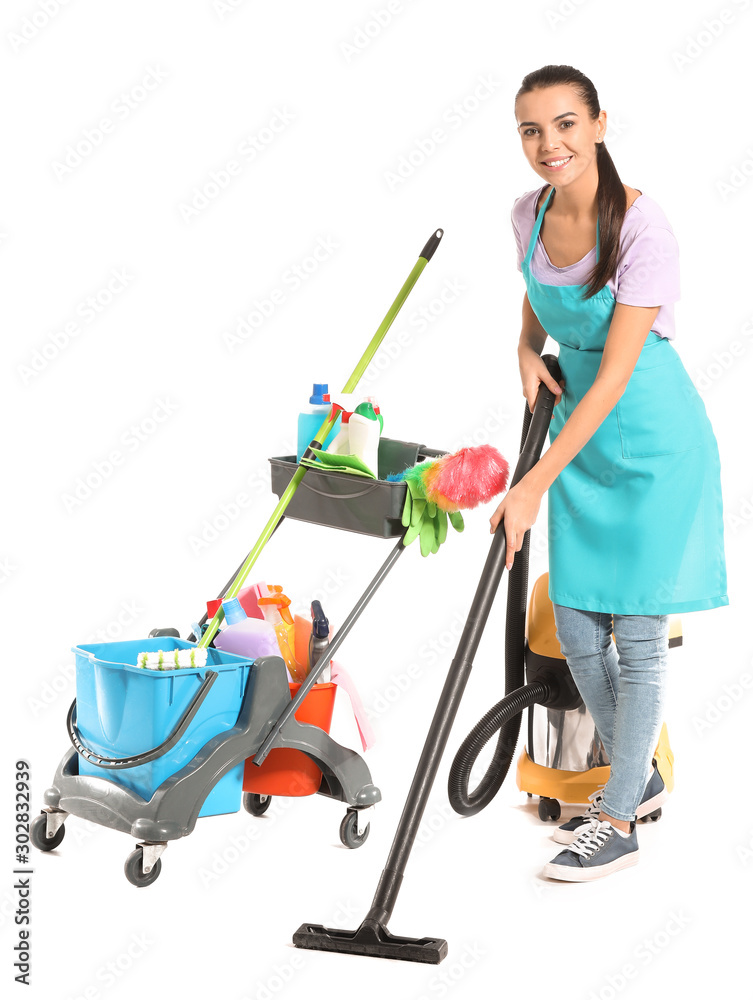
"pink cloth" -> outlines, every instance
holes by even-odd
[[[348,694],[361,740],[363,749],[367,750],[374,744],[375,738],[373,730],[368,720],[364,706],[350,676],[342,666],[337,661],[331,660],[331,681],[336,684]]]
[[[618,261],[616,279],[610,278],[606,284],[618,302],[639,306],[661,306],[652,328],[655,333],[670,340],[675,339],[674,303],[680,299],[679,248],[672,229],[661,208],[647,194],[641,194],[626,211],[621,232],[621,251]],[[531,260],[532,273],[539,282],[554,285],[584,284],[596,260],[595,246],[579,261],[562,268],[551,264],[539,234]],[[546,184],[519,196],[513,204],[511,219],[517,246],[517,268],[521,271],[534,226],[537,201]]]

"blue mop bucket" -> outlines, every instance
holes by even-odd
[[[145,764],[116,770],[98,766],[79,753],[79,774],[105,778],[130,789],[148,801],[164,781],[187,764],[210,739],[236,725],[253,660],[212,648],[208,649],[206,667],[153,670],[136,666],[139,653],[194,648],[194,644],[170,636],[129,641],[83,644],[72,648],[76,658],[76,698],[77,728],[85,748],[105,757],[123,758],[143,753],[159,746],[173,733],[201,687],[207,670],[215,671],[218,675],[182,737],[165,755]],[[218,782],[206,798],[199,816],[238,812],[241,801],[244,766],[242,762]]]

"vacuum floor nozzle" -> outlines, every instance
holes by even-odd
[[[326,928],[321,925],[303,924],[293,936],[293,946],[308,949],[417,962],[428,964],[438,964],[446,957],[448,948],[446,940],[432,937],[412,938],[394,935],[376,921],[366,919],[356,931]]]

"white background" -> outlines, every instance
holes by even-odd
[[[649,996],[712,986],[724,993],[745,974],[746,922],[730,907],[751,892],[753,836],[748,790],[751,657],[748,623],[751,499],[748,427],[751,366],[749,48],[752,15],[746,3],[481,2],[270,2],[263,0],[68,1],[11,0],[2,7],[2,294],[5,528],[1,545],[7,724],[2,774],[5,796],[2,982],[13,984],[12,784],[15,759],[31,761],[34,813],[66,747],[64,716],[75,691],[70,646],[98,634],[137,639],[156,625],[177,625],[184,636],[254,542],[274,506],[266,458],[291,452],[297,414],[316,380],[341,388],[435,227],[446,237],[386,339],[368,383],[381,402],[388,435],[446,450],[491,441],[514,465],[524,405],[515,356],[523,291],[509,216],[514,197],[542,183],[527,167],[515,129],[514,97],[524,74],[547,63],[569,63],[592,77],[608,115],[607,144],[623,181],[654,197],[672,224],[680,246],[683,296],[676,307],[678,352],[702,395],[720,446],[730,607],[683,616],[684,646],[673,652],[667,717],[678,782],[660,823],[640,828],[641,864],[593,886],[549,883],[538,874],[558,849],[512,777],[485,814],[462,821],[447,806],[446,776],[459,740],[503,691],[504,583],[489,623],[390,926],[394,933],[448,938],[450,954],[439,968],[295,950],[290,937],[304,920],[354,929],[367,911],[488,547],[488,508],[468,513],[466,531],[425,560],[415,546],[404,554],[340,654],[373,717],[378,743],[365,756],[383,795],[366,846],[351,853],[338,845],[341,806],[325,799],[276,800],[263,820],[239,814],[201,820],[190,838],[170,845],[157,883],[139,891],[122,876],[131,838],[70,818],[60,851],[33,857],[33,996],[157,998],[169,991],[188,997],[457,997],[526,989],[576,997]],[[319,592],[336,627],[389,552],[390,543],[287,520],[259,558],[255,578],[282,584],[298,606]],[[231,352],[223,336],[277,289],[285,299]],[[532,533],[531,581],[546,571],[546,502]],[[356,728],[341,694],[332,729],[337,740],[358,748]],[[65,501],[87,477],[97,486],[79,502]],[[208,523],[221,526],[211,543],[195,545]],[[206,205],[186,219],[186,208],[204,189]],[[295,288],[292,269],[310,268]]]

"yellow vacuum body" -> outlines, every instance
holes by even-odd
[[[586,803],[589,796],[609,780],[609,762],[592,718],[581,698],[577,707],[566,710],[547,708],[537,704],[529,707],[526,745],[517,762],[516,781],[520,790],[540,797],[539,812],[542,819],[558,819],[560,814],[559,803]],[[545,669],[570,673],[557,638],[553,607],[548,595],[548,573],[544,573],[534,584],[530,597],[526,625],[525,658],[527,676]],[[673,788],[673,756],[665,723],[662,727],[654,756],[658,770],[669,793]],[[681,619],[677,615],[670,620],[669,647],[682,644]]]

